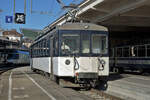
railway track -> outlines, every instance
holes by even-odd
[[[5,72],[9,70],[10,70],[10,68],[8,69],[0,69],[0,75]]]
[[[6,65],[0,65],[0,75],[5,72],[8,72],[6,71],[13,69],[18,67],[16,66],[8,65],[10,66]]]
[[[78,92],[88,96],[92,98],[94,99],[92,100],[125,100],[116,96],[112,95],[109,94],[104,92],[105,91],[101,91],[97,89],[93,89],[93,87],[91,90],[87,90],[83,88],[79,87],[79,85],[76,85],[68,81],[62,80],[61,79],[59,85],[64,88],[70,88]],[[43,76],[45,77],[45,76],[42,71],[39,71],[38,73]]]
[[[105,100],[107,99],[108,100],[124,100],[120,98],[106,93],[102,91],[94,89],[91,90],[91,91],[99,95]]]
[[[125,100],[118,97],[108,94],[103,91],[98,90],[94,89],[92,89],[88,91],[84,91],[80,90],[77,92],[79,92],[92,98],[94,99],[92,100]]]

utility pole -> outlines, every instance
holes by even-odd
[[[31,6],[30,11],[32,15],[32,0],[31,1]]]
[[[0,8],[0,17],[1,17],[1,12],[3,12],[2,8],[1,10]],[[0,22],[0,30],[1,28],[1,20]],[[0,19],[1,19],[1,18],[0,18]]]
[[[26,0],[24,0],[24,13],[26,16]]]
[[[61,6],[63,9],[65,5],[62,1],[63,0],[56,0]]]
[[[13,11],[15,17],[16,4],[16,0],[14,0],[14,6]],[[24,0],[24,14],[26,14],[26,0]]]
[[[2,8],[1,10],[0,8],[0,13],[3,12]]]
[[[16,13],[16,0],[14,0],[13,15],[14,13],[13,17],[14,15],[14,20],[15,24],[25,24],[25,20],[26,12],[26,0],[24,0],[24,13],[20,13],[22,12],[18,13],[20,12]]]
[[[13,13],[15,17],[15,0],[14,1],[14,4]]]

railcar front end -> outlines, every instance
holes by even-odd
[[[68,24],[65,24],[48,33],[37,40],[35,42],[31,47],[31,69],[36,70],[36,69],[41,70],[47,73],[49,73],[57,79],[64,79],[68,80],[70,79],[77,83],[81,85],[90,84],[88,85],[94,86],[100,81],[106,82],[106,78],[108,77],[109,73],[109,66],[108,45],[108,31],[106,27],[91,24],[77,23],[72,23]]]
[[[81,84],[95,84],[97,81],[102,80],[109,75],[109,66],[108,47],[108,36],[107,32],[101,31],[89,31],[91,30],[85,31],[77,31],[74,30],[70,31],[60,31],[60,43],[59,47],[60,51],[60,55],[58,58],[54,59],[56,66],[54,64],[54,72],[57,76],[64,77],[71,76],[75,78],[75,82]],[[58,61],[58,65],[57,63]]]

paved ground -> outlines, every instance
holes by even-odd
[[[91,95],[95,96],[94,100],[102,100],[102,98],[93,93],[89,91],[81,91],[81,93],[77,92],[70,88],[63,88],[59,86],[55,83],[49,79],[48,79],[41,75],[31,72],[30,68],[28,67],[20,67],[22,68],[18,68],[12,69],[6,72],[1,75],[0,76],[0,100],[93,100]],[[106,92],[112,95],[118,96],[126,100],[150,100],[150,76],[145,76],[129,74],[125,74],[119,75],[115,74],[111,74],[109,80],[108,84],[108,88]],[[0,75],[2,71],[0,67]],[[7,70],[7,69],[8,68],[4,69]]]
[[[145,76],[133,74],[132,73],[130,74],[124,74],[118,75],[112,74],[109,80],[108,85],[107,93],[108,93],[119,96],[127,100],[131,99],[132,100],[150,100],[150,76]]]
[[[38,74],[36,74],[30,71],[29,67],[23,67],[21,68],[17,68],[4,73],[0,76],[0,100],[92,100],[91,98],[75,91],[71,89],[67,88],[62,88],[53,82],[46,78]]]

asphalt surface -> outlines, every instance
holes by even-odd
[[[12,69],[4,73],[0,76],[0,100],[92,100],[91,98],[73,90],[69,88],[63,88],[58,85],[54,82],[47,78],[38,74],[32,73],[29,67],[20,67],[22,68],[18,68]]]
[[[63,88],[54,82],[47,78],[39,74],[35,73],[30,70],[29,66],[25,67],[16,68],[10,67],[0,67],[0,100],[93,100],[92,94],[94,96],[94,100],[103,100],[100,96],[96,96],[98,95],[91,92],[87,91],[83,91],[79,92],[74,90],[71,88]],[[111,74],[109,78],[107,91],[105,91],[106,93],[119,97],[123,98],[125,100],[150,100],[150,76],[145,76],[133,74],[120,74],[122,75],[116,74]]]

